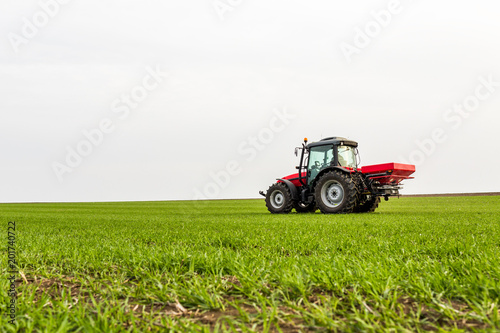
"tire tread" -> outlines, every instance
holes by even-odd
[[[293,208],[293,202],[291,194],[289,189],[287,185],[283,183],[278,182],[273,184],[269,187],[267,191],[265,200],[267,209],[274,214],[286,214],[290,213]],[[270,194],[277,189],[283,193],[285,201],[283,207],[277,209],[273,207],[270,201]]]
[[[356,205],[357,199],[357,189],[352,177],[346,175],[338,171],[328,171],[320,177],[316,183],[315,188],[315,200],[321,212],[325,214],[332,214],[330,213],[342,214],[351,213]],[[344,188],[344,200],[339,210],[334,212],[331,211],[331,208],[326,207],[322,204],[321,197],[321,187],[323,182],[328,179],[333,177],[340,180],[345,184],[342,184]]]

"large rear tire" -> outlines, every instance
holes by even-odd
[[[266,194],[266,205],[269,211],[274,214],[285,214],[290,213],[293,207],[293,202],[290,191],[287,185],[283,183],[276,183],[270,186]]]
[[[351,213],[355,207],[357,195],[356,187],[351,177],[338,171],[329,171],[320,177],[315,186],[315,200],[321,212],[326,214]]]
[[[380,202],[380,197],[371,195],[373,196],[371,196],[365,201],[361,204],[357,205],[354,209],[354,212],[359,213],[370,213],[375,211],[378,206]]]

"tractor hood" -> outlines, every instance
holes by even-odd
[[[302,185],[299,180],[299,174],[297,173],[293,174],[292,174],[285,177],[280,178],[282,179],[289,180],[291,182],[296,186],[298,187],[302,186]],[[305,176],[303,172],[303,177]]]

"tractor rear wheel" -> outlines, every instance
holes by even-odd
[[[316,204],[317,203],[313,201],[313,202],[306,204],[302,202],[295,202],[293,206],[295,209],[297,213],[313,213],[318,209]]]
[[[350,175],[344,174],[338,171],[329,171],[320,177],[315,186],[315,200],[321,212],[326,214],[345,213],[351,213],[353,210],[356,203],[357,194],[356,187],[353,180]]]
[[[361,213],[374,212],[378,206],[380,202],[380,197],[376,196],[370,196],[366,201],[361,204],[357,205],[354,209],[354,212],[359,213]]]
[[[290,191],[285,183],[276,183],[270,186],[266,194],[266,205],[268,209],[271,213],[278,214],[285,214],[290,213],[293,207],[293,203]]]

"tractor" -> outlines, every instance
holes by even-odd
[[[295,156],[300,150],[300,163],[296,168],[299,172],[279,179],[265,192],[258,192],[265,197],[266,206],[271,213],[280,214],[290,213],[294,208],[297,213],[312,213],[318,210],[326,214],[374,212],[383,197],[387,200],[392,196],[399,196],[402,180],[414,178],[409,176],[415,172],[415,165],[396,163],[378,164],[358,167],[359,160],[358,143],[342,137],[329,137],[316,142],[308,143],[307,137],[301,147],[295,148]]]

